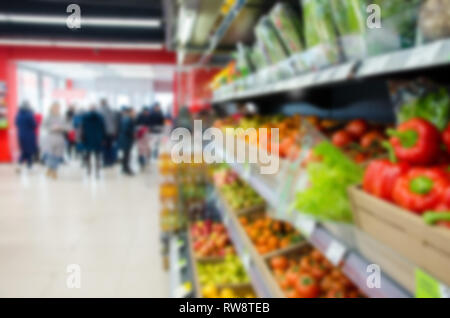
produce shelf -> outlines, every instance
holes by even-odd
[[[259,73],[248,76],[246,79],[242,79],[227,85],[214,92],[214,97],[212,102],[216,104],[237,100],[245,100],[285,92],[328,85],[350,80],[356,80],[376,76],[412,71],[427,68],[445,65],[450,63],[450,40],[446,39],[413,48],[368,58],[362,61],[348,62],[319,70],[294,76],[286,79],[259,84]],[[276,66],[269,72],[277,72],[277,66]]]
[[[227,207],[218,194],[214,193],[211,197],[210,202],[210,207],[216,210],[227,228],[235,249],[239,256],[251,280],[252,286],[259,297],[266,298],[279,298],[283,296],[275,282],[270,279],[270,273],[267,267],[265,266],[263,258],[259,256],[254,248],[252,243],[243,230],[237,218]]]
[[[267,182],[266,177],[256,172],[256,169],[250,169],[247,164],[231,163],[230,167],[244,180],[258,192],[267,202],[272,209],[271,217],[289,222],[305,236],[311,244],[323,253],[334,265],[341,264],[344,273],[369,297],[378,298],[402,298],[411,297],[414,293],[414,264],[400,257],[388,247],[379,243],[352,225],[340,223],[320,223],[305,214],[295,211],[288,213],[286,204],[281,208],[275,185]],[[243,232],[244,238],[240,237],[236,218],[227,214],[226,206],[218,199],[217,207],[229,229],[231,237],[243,259],[249,258],[248,247],[247,237]],[[380,288],[369,288],[367,284],[368,268],[372,264],[380,265]],[[264,288],[264,282],[260,273],[258,276],[258,268],[250,267],[252,282],[259,286],[256,290],[265,296],[269,294],[268,287]],[[396,279],[395,275],[406,270],[408,273],[405,279]],[[229,157],[224,150],[217,149],[225,157]]]

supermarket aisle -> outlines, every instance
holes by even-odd
[[[58,181],[48,180],[40,173],[29,176],[17,176],[11,166],[0,166],[0,297],[168,297],[168,276],[162,269],[162,262],[160,253],[156,181],[146,176],[131,178],[122,177],[117,171],[108,171],[102,180],[97,182],[82,176],[79,165],[66,169]],[[81,288],[68,289],[66,281],[70,275],[66,272],[68,264],[79,264],[81,268]]]

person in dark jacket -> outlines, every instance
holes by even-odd
[[[156,160],[158,156],[159,147],[161,136],[164,126],[164,121],[165,119],[160,107],[159,103],[155,103],[152,109],[150,116],[150,136],[151,150],[152,154],[150,159]]]
[[[81,128],[82,140],[84,152],[84,161],[86,165],[89,176],[91,172],[91,158],[93,154],[95,161],[96,176],[99,177],[100,169],[101,165],[100,161],[102,149],[106,134],[106,130],[104,120],[100,113],[96,109],[94,105],[92,105],[87,113],[83,116],[82,121]]]
[[[149,129],[150,129],[151,123],[151,117],[150,108],[144,106],[142,110],[138,115],[136,121],[136,125],[139,126],[145,126]]]
[[[122,151],[122,169],[123,173],[130,176],[134,175],[130,167],[130,156],[134,141],[134,129],[135,131],[134,114],[132,108],[126,106],[123,110],[120,120],[119,134],[118,143],[119,141],[119,146]]]
[[[27,163],[28,168],[32,168],[33,161],[33,157],[37,150],[37,139],[36,132],[37,124],[35,120],[34,115],[28,102],[24,102],[21,106],[16,117],[15,122],[16,126],[18,130],[18,139],[20,150],[19,166],[25,162]]]

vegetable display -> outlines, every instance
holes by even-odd
[[[419,97],[401,106],[398,112],[398,118],[400,123],[417,117],[425,119],[431,122],[441,130],[445,128],[450,118],[450,97],[446,89],[442,88],[439,91],[427,94],[421,97]]]
[[[266,49],[271,62],[272,63],[276,63],[281,61],[285,59],[288,55],[286,49],[280,39],[270,19],[265,15],[259,22],[255,29],[255,36],[259,39]]]
[[[394,149],[395,154],[399,160],[418,165],[427,165],[435,162],[440,150],[440,133],[434,125],[424,119],[418,118],[414,118],[406,122],[405,122],[398,126],[397,130],[388,130],[388,133],[391,137],[390,142]]]
[[[328,142],[325,141],[318,144],[312,151],[313,155],[320,159],[308,163],[307,170],[310,186],[303,191],[297,193],[294,207],[301,212],[313,215],[319,219],[348,222],[352,222],[352,214],[349,200],[347,192],[347,187],[361,182],[363,174],[363,169],[352,161],[338,149]]]
[[[343,274],[339,268],[335,267],[315,248],[310,251],[299,255],[295,253],[289,256],[281,255],[272,257],[269,262],[271,268],[280,287],[288,298],[315,298],[319,297],[326,298],[355,298],[363,296],[349,279]]]

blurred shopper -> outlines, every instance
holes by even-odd
[[[120,120],[119,137],[119,146],[122,151],[122,170],[125,175],[133,176],[133,173],[130,167],[130,156],[134,141],[134,113],[131,107],[125,107],[122,112]]]
[[[188,107],[186,106],[185,106],[180,109],[178,116],[175,121],[174,127],[179,128],[183,128],[187,129],[191,132],[193,132],[193,119]]]
[[[36,124],[35,132],[36,138],[36,151],[34,155],[34,161],[36,162],[40,162],[41,158],[40,153],[41,155],[40,144],[40,130],[43,119],[43,117],[41,113],[36,113],[35,112],[34,117]]]
[[[94,156],[95,162],[95,174],[97,178],[100,176],[101,160],[101,156],[103,145],[105,140],[106,132],[106,126],[103,118],[100,114],[96,109],[95,105],[91,105],[89,111],[84,115],[82,119],[81,130],[82,142],[84,150],[84,162],[87,168],[88,175],[90,175],[92,170],[91,163],[91,157]]]
[[[144,106],[142,110],[139,114],[136,121],[136,125],[141,126],[145,126],[149,129],[150,129],[151,121],[151,117],[150,108],[145,106]]]
[[[116,161],[116,154],[115,143],[118,133],[118,117],[116,113],[110,107],[106,99],[102,99],[100,102],[100,113],[103,117],[105,128],[105,137],[103,151],[103,163],[105,167],[109,167],[113,165]]]
[[[155,159],[158,157],[159,145],[164,126],[164,116],[161,110],[160,106],[158,102],[156,102],[153,107],[150,114],[150,137],[151,149],[152,153],[151,158]]]
[[[82,120],[83,120],[84,112],[81,108],[75,114],[73,118],[73,123],[72,121],[74,131],[75,133],[75,145],[76,143],[75,150],[77,155],[79,155],[83,153],[83,146],[81,138]]]
[[[74,105],[69,105],[68,109],[66,112],[66,123],[68,130],[66,134],[67,150],[69,158],[71,158],[75,151],[76,143],[76,135],[75,130],[73,126],[73,120],[76,113],[76,109]]]
[[[67,127],[65,119],[61,116],[59,103],[53,103],[50,109],[50,114],[44,121],[43,127],[47,130],[47,134],[44,147],[44,152],[45,162],[48,168],[47,175],[52,178],[57,179],[57,170],[59,166],[63,161],[64,154],[65,148],[65,135],[67,131]]]
[[[36,130],[37,124],[30,106],[28,102],[24,102],[20,107],[17,115],[15,121],[16,126],[18,130],[18,139],[20,150],[20,154],[18,172],[20,172],[20,166],[25,162],[30,170],[33,163],[33,158],[37,150],[37,143]]]
[[[141,171],[145,171],[147,167],[148,162],[150,155],[150,141],[148,131],[149,131],[148,127],[144,125],[140,125],[137,129],[136,134],[138,153],[138,158]]]

